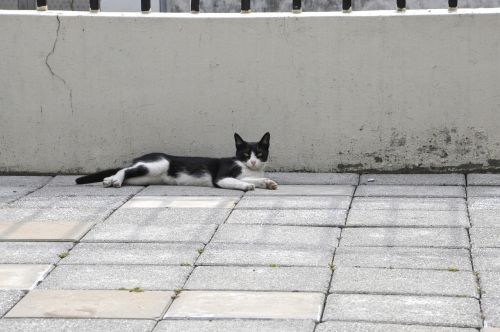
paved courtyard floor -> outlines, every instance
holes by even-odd
[[[245,193],[221,189],[165,186],[105,188],[98,184],[75,186],[73,176],[39,177],[0,176],[0,331],[156,331],[282,331],[286,332],[367,331],[433,331],[444,332],[499,331],[500,327],[500,174],[385,175],[273,173],[269,175],[281,185],[277,191],[258,190]]]

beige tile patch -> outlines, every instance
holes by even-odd
[[[171,297],[174,292],[153,291],[139,292],[133,292],[118,290],[45,290],[35,289],[28,293],[5,317],[62,318],[112,318],[135,319],[159,319],[167,305],[171,302]]]
[[[0,241],[77,241],[87,233],[94,224],[87,222],[33,222],[0,222]]]
[[[239,198],[226,197],[192,196],[171,196],[167,197],[147,196],[141,196],[133,198],[123,205],[123,208],[233,208]]]
[[[274,319],[310,319],[319,321],[324,299],[324,295],[320,293],[272,292],[233,292],[203,291],[184,291],[174,301],[167,312],[164,318],[251,318]]]
[[[0,267],[0,289],[17,290],[27,290],[31,289],[37,285],[37,283],[43,279],[51,269],[52,265],[34,265],[30,264],[25,265],[19,264],[2,264]]]

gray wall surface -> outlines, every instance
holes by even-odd
[[[9,47],[0,47],[0,172],[85,172],[118,165],[140,154],[155,151],[186,155],[226,156],[234,152],[232,133],[237,130],[246,139],[258,139],[266,130],[271,132],[271,167],[279,170],[336,171],[423,169],[440,170],[494,168],[500,167],[500,93],[498,88],[500,77],[500,9],[469,10],[463,9],[457,14],[449,14],[446,10],[414,11],[398,14],[393,11],[343,13],[293,14],[135,14],[41,13],[21,11],[0,11],[0,43]]]

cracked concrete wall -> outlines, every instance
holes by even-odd
[[[153,151],[187,155],[225,156],[234,153],[232,133],[237,130],[246,139],[257,139],[268,129],[271,133],[271,168],[279,170],[332,171],[461,170],[500,168],[500,95],[498,88],[500,77],[500,9],[463,9],[457,14],[449,14],[446,10],[418,11],[396,14],[392,11],[362,12],[346,15],[339,13],[278,14],[199,14],[97,14],[62,12],[0,11],[0,52],[0,172],[75,173],[117,166],[140,154]]]

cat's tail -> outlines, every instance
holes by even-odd
[[[117,173],[120,169],[121,168],[116,168],[118,169],[110,169],[98,172],[84,176],[77,178],[76,181],[77,184],[85,184],[98,182],[103,181],[104,178],[111,176]]]

